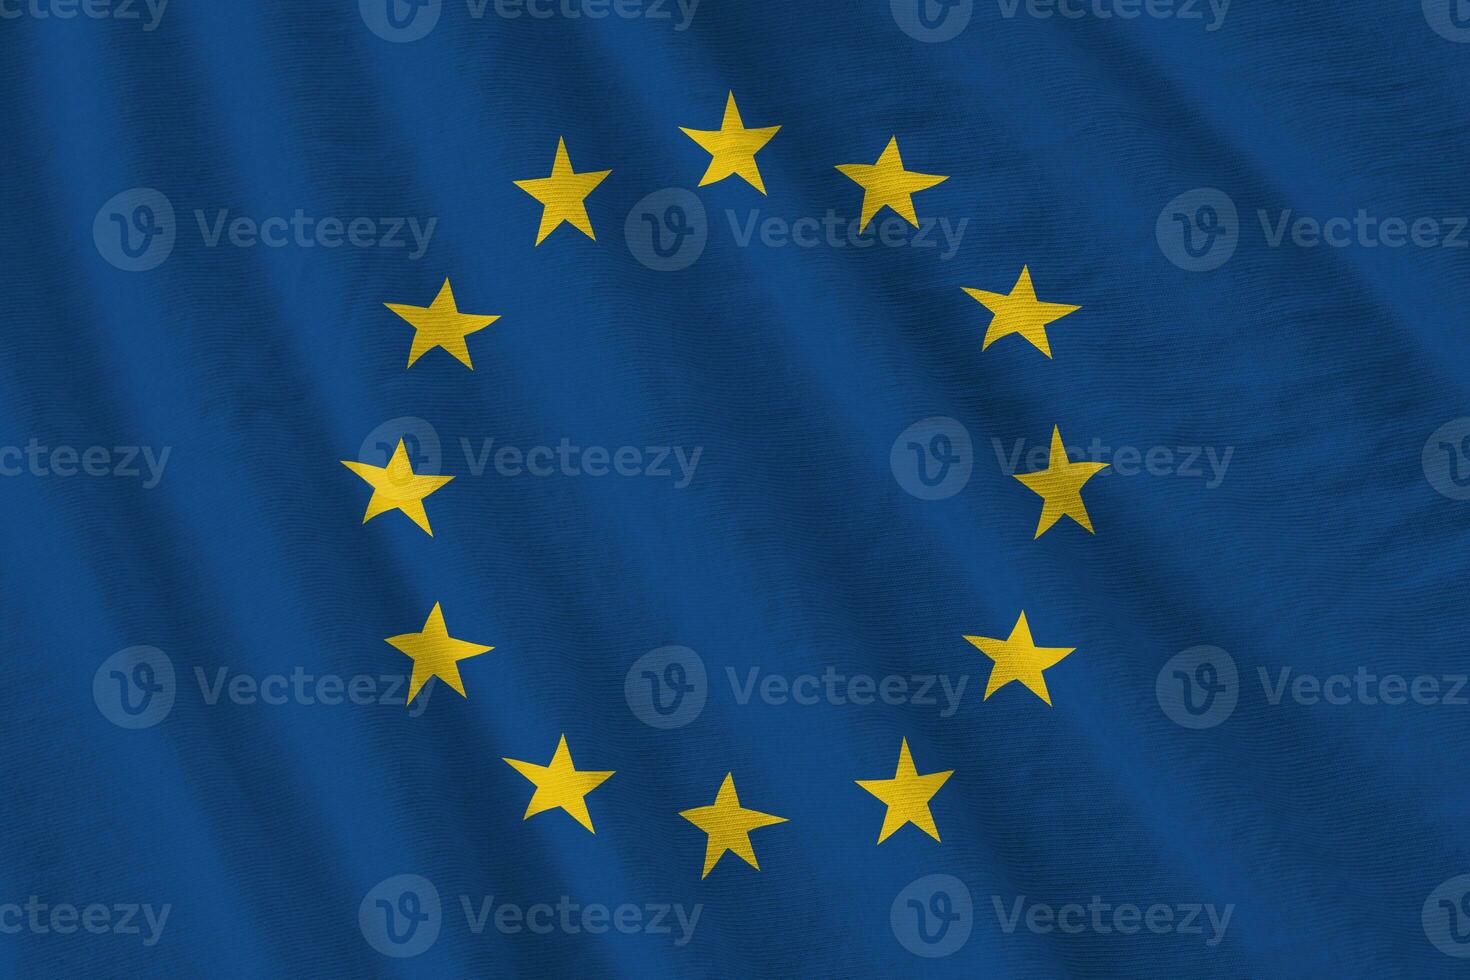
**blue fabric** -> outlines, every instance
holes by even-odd
[[[926,4],[705,0],[695,10],[544,4],[515,18],[457,0],[420,9],[371,3],[181,3],[98,18],[61,0],[0,0],[3,161],[0,514],[5,662],[0,971],[9,976],[1433,977],[1463,969],[1467,709],[1448,695],[1467,669],[1466,336],[1470,17],[1462,2],[1240,3],[1226,15],[1103,17],[1131,5]],[[932,248],[891,223],[892,245],[847,240],[863,194],[835,165],[873,162],[896,134],[907,169],[949,178],[913,197]],[[1036,540],[1040,499],[1009,475],[1040,467],[1054,425],[1074,452],[1115,464],[1082,490],[1096,536],[1067,518]],[[432,538],[398,512],[361,521],[370,491],[340,460],[382,462],[405,433],[417,465],[456,477],[426,502]],[[382,640],[419,629],[437,602],[453,635],[495,650],[460,663],[467,699],[437,681],[405,707],[406,657]],[[522,819],[533,787],[502,758],[547,763],[563,734],[579,768],[617,772],[587,797],[595,835],[559,811]],[[462,311],[502,317],[469,339],[474,371],[437,349],[405,369],[412,329],[382,304],[428,305],[447,276]],[[904,738],[920,772],[955,771],[931,803],[941,843],[910,826],[876,844],[885,807],[853,782],[890,777]],[[697,188],[710,157],[678,128],[714,130],[732,90],[747,127],[782,126],[757,157],[769,196],[736,178]],[[559,136],[576,171],[613,171],[586,200],[597,241],[565,225],[533,248],[541,206],[512,181],[547,176]],[[729,772],[745,805],[789,820],[751,833],[759,872],[729,853],[701,880],[706,836],[678,813],[710,803]],[[981,349],[990,313],[961,289],[1008,293],[1025,265],[1041,299],[1082,308],[1048,327],[1052,359],[1014,335]],[[1052,708],[1017,682],[983,698],[991,661],[963,637],[1006,637],[1023,609],[1039,645],[1077,649],[1045,672]],[[636,906],[637,929],[498,929],[495,909]],[[661,269],[646,235],[680,225],[669,188],[693,192],[704,249],[686,268]],[[412,957],[381,953],[383,917],[429,906],[401,874],[433,884],[437,935]],[[695,663],[689,649],[705,671],[698,714],[669,728],[640,691]],[[543,477],[494,462],[501,446],[559,448],[582,453]],[[586,447],[638,449],[637,475],[586,475]],[[840,230],[782,244],[780,226],[831,213]],[[912,466],[970,469],[935,500]],[[857,675],[905,689],[864,699]],[[1154,932],[1117,905],[1170,920]]]

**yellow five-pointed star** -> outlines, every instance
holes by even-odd
[[[400,510],[432,537],[432,532],[422,500],[452,480],[452,476],[425,475],[413,473],[405,442],[401,438],[386,467],[379,467],[361,462],[342,460],[341,463],[374,488],[363,519],[363,523],[387,511]]]
[[[754,156],[780,130],[779,126],[749,129],[745,128],[731,91],[728,98],[720,130],[707,131],[679,128],[712,156],[710,164],[698,186],[703,186],[720,181],[732,175],[738,175],[762,194],[767,193]]]
[[[1039,538],[1063,516],[1070,517],[1090,533],[1095,533],[1081,496],[1081,487],[1097,473],[1111,464],[1096,462],[1070,462],[1058,428],[1054,426],[1047,469],[1013,476],[1043,498],[1044,504],[1035,537]]]
[[[1024,611],[1022,611],[1009,637],[1004,640],[985,637],[966,636],[965,639],[983,652],[995,662],[983,700],[987,699],[1001,687],[1012,681],[1020,681],[1050,707],[1051,699],[1042,673],[1073,652],[1075,648],[1039,648],[1035,646]]]
[[[585,199],[612,171],[577,173],[573,172],[563,137],[559,137],[552,173],[549,177],[513,181],[517,186],[534,197],[544,205],[536,242],[537,246],[563,222],[568,222],[595,241],[595,234],[584,204]]]
[[[941,839],[928,804],[930,800],[952,775],[953,771],[921,775],[917,773],[907,742],[903,738],[896,773],[892,779],[868,780],[856,780],[857,784],[887,805],[887,810],[878,840],[880,844],[906,823],[912,823],[937,841]]]
[[[503,760],[537,786],[522,820],[540,813],[559,808],[564,810],[591,832],[595,832],[584,797],[615,773],[611,771],[576,771],[564,734],[562,735],[550,764],[546,766],[507,758]]]
[[[748,835],[753,829],[786,822],[785,818],[741,808],[731,773],[726,775],[714,804],[682,811],[680,815],[708,834],[705,860],[701,878],[706,877],[726,851],[734,852],[753,868],[760,869]]]
[[[436,603],[430,613],[421,632],[388,637],[385,641],[414,660],[408,695],[409,704],[430,677],[438,676],[462,696],[467,696],[457,666],[459,661],[490,651],[493,647],[466,642],[449,636],[440,605]]]
[[[948,177],[905,171],[895,135],[875,164],[855,164],[837,165],[837,169],[864,188],[860,233],[865,230],[872,217],[884,206],[888,206],[915,227],[919,225],[911,195],[946,181]]]
[[[427,307],[389,303],[383,304],[413,326],[415,331],[408,362],[409,368],[422,356],[434,347],[442,347],[469,368],[473,367],[466,340],[467,336],[482,329],[499,319],[499,315],[462,314],[457,308],[450,282],[447,278],[431,306]]]
[[[1039,301],[1034,288],[1028,266],[1024,266],[1020,276],[1009,295],[1000,294],[962,286],[967,294],[985,306],[994,314],[982,344],[982,351],[1002,337],[1012,334],[1019,334],[1048,357],[1052,357],[1045,326],[1081,308],[1077,306]]]

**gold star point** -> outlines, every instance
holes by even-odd
[[[699,183],[700,187],[721,181],[731,176],[739,176],[764,196],[766,190],[755,156],[779,130],[780,126],[746,128],[740,115],[733,92],[729,92],[720,130],[708,131],[680,127],[681,131],[711,155],[711,161]]]
[[[1042,673],[1074,652],[1075,648],[1040,648],[1035,645],[1024,609],[1009,637],[1005,639],[969,636],[963,637],[995,662],[982,700],[986,700],[1000,688],[1013,681],[1019,681],[1050,707],[1052,702]]]
[[[1012,476],[1043,498],[1044,502],[1035,537],[1039,537],[1053,526],[1064,516],[1070,517],[1091,534],[1096,534],[1081,496],[1081,488],[1096,474],[1111,464],[1085,461],[1071,462],[1058,428],[1054,426],[1047,469]]]
[[[709,835],[701,879],[707,876],[726,852],[734,852],[753,868],[760,870],[749,836],[751,830],[786,822],[784,818],[741,807],[731,772],[727,773],[713,805],[681,811],[679,815]]]
[[[479,315],[462,313],[458,310],[449,279],[447,278],[430,307],[422,307],[404,304],[385,303],[385,306],[414,327],[415,331],[407,366],[410,367],[427,352],[437,347],[441,347],[473,371],[473,365],[466,340],[467,336],[480,330],[500,319],[499,315]]]
[[[612,171],[603,171],[578,173],[573,170],[563,137],[559,137],[552,172],[548,177],[513,181],[515,185],[525,191],[544,205],[535,245],[539,246],[561,223],[569,223],[595,241],[596,237],[584,200]]]
[[[982,351],[999,339],[1012,334],[1018,334],[1049,358],[1052,354],[1046,329],[1048,325],[1080,309],[1079,306],[1039,301],[1028,266],[1023,266],[1020,277],[1009,294],[1001,294],[962,286],[964,291],[994,314],[982,342]]]
[[[378,515],[393,510],[400,510],[431,537],[433,533],[422,500],[449,482],[454,477],[414,473],[404,441],[400,439],[387,465],[383,467],[361,462],[342,460],[342,464],[374,488],[363,518],[364,524]]]
[[[411,704],[418,692],[431,677],[439,677],[462,696],[467,696],[457,665],[459,661],[491,651],[493,647],[472,643],[452,637],[448,633],[440,603],[436,602],[420,632],[389,637],[385,641],[414,660],[407,701]]]
[[[564,733],[560,739],[550,764],[545,766],[508,758],[502,759],[536,786],[522,820],[553,809],[562,809],[590,832],[596,834],[584,797],[613,775],[614,771],[576,770]]]
[[[900,153],[897,139],[894,135],[875,164],[840,164],[835,168],[865,189],[859,228],[861,233],[880,209],[886,206],[917,228],[919,224],[911,194],[933,187],[949,177],[906,171]]]
[[[878,840],[880,844],[905,824],[911,823],[936,840],[941,840],[928,803],[953,774],[953,770],[921,775],[917,771],[905,737],[901,743],[899,759],[894,777],[890,779],[856,780],[858,785],[888,806]]]

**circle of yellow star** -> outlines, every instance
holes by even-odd
[[[912,823],[937,841],[941,840],[928,802],[953,774],[953,770],[923,775],[918,774],[906,738],[902,740],[897,768],[893,779],[857,780],[858,785],[888,806],[878,840],[880,844],[905,824]]]
[[[342,460],[341,463],[374,488],[363,519],[363,524],[380,514],[392,510],[400,510],[432,537],[432,532],[422,500],[452,480],[453,476],[414,474],[404,441],[400,439],[392,456],[384,468],[361,462]]]
[[[563,222],[569,223],[595,241],[595,234],[585,206],[585,199],[612,171],[577,173],[572,170],[564,139],[559,137],[552,172],[549,177],[514,181],[515,185],[541,202],[544,206],[536,241],[537,246]]]
[[[466,340],[467,336],[480,330],[500,319],[498,315],[463,314],[458,310],[448,277],[447,277],[440,291],[430,307],[388,303],[383,304],[414,327],[415,331],[407,366],[412,367],[415,362],[432,348],[441,347],[473,371],[473,367]]]
[[[681,816],[708,834],[705,859],[701,879],[707,876],[726,851],[735,853],[756,870],[760,869],[749,836],[750,830],[786,822],[785,818],[742,808],[734,785],[732,773],[727,773],[713,804],[679,812]]]
[[[414,660],[408,695],[409,704],[430,677],[439,677],[462,696],[467,696],[457,666],[457,662],[490,651],[493,647],[466,642],[449,636],[440,604],[436,602],[420,632],[388,637],[385,641]]]
[[[865,189],[860,222],[860,232],[865,231],[870,220],[882,207],[887,206],[915,227],[919,225],[911,195],[946,181],[948,177],[905,171],[895,135],[875,164],[853,164],[837,165],[837,169]]]
[[[548,767],[509,758],[502,759],[536,786],[522,820],[552,809],[563,809],[590,832],[596,834],[585,800],[585,796],[613,775],[615,771],[578,771],[575,767],[563,733]]]
[[[995,662],[982,700],[986,700],[1000,688],[1013,681],[1020,681],[1050,707],[1052,702],[1042,673],[1073,652],[1076,648],[1040,648],[1035,646],[1024,609],[1009,637],[1003,640],[985,637],[965,636],[966,640],[979,649]]]
[[[708,168],[699,183],[701,187],[737,174],[763,195],[767,193],[754,156],[779,130],[780,126],[746,129],[739,113],[733,93],[729,92],[720,130],[705,131],[679,127],[683,132],[710,154],[712,158]]]
[[[1096,462],[1070,462],[1058,427],[1054,426],[1047,469],[1012,476],[1042,497],[1044,504],[1035,535],[1037,539],[1064,516],[1070,517],[1090,533],[1095,533],[1081,496],[1081,487],[1098,472],[1106,468],[1111,464]]]
[[[1023,266],[1020,276],[1011,292],[1007,295],[962,286],[964,291],[994,314],[982,343],[982,351],[997,340],[1011,334],[1019,334],[1049,358],[1052,356],[1045,326],[1081,309],[1077,306],[1038,301],[1028,266]]]

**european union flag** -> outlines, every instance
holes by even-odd
[[[1223,0],[343,0],[241,4],[150,0],[0,0],[4,337],[0,341],[0,574],[6,659],[0,975],[23,977],[1211,977],[1451,977],[1470,962],[1470,794],[1460,769],[1470,727],[1466,542],[1470,544],[1470,184],[1470,0],[1245,5]]]

